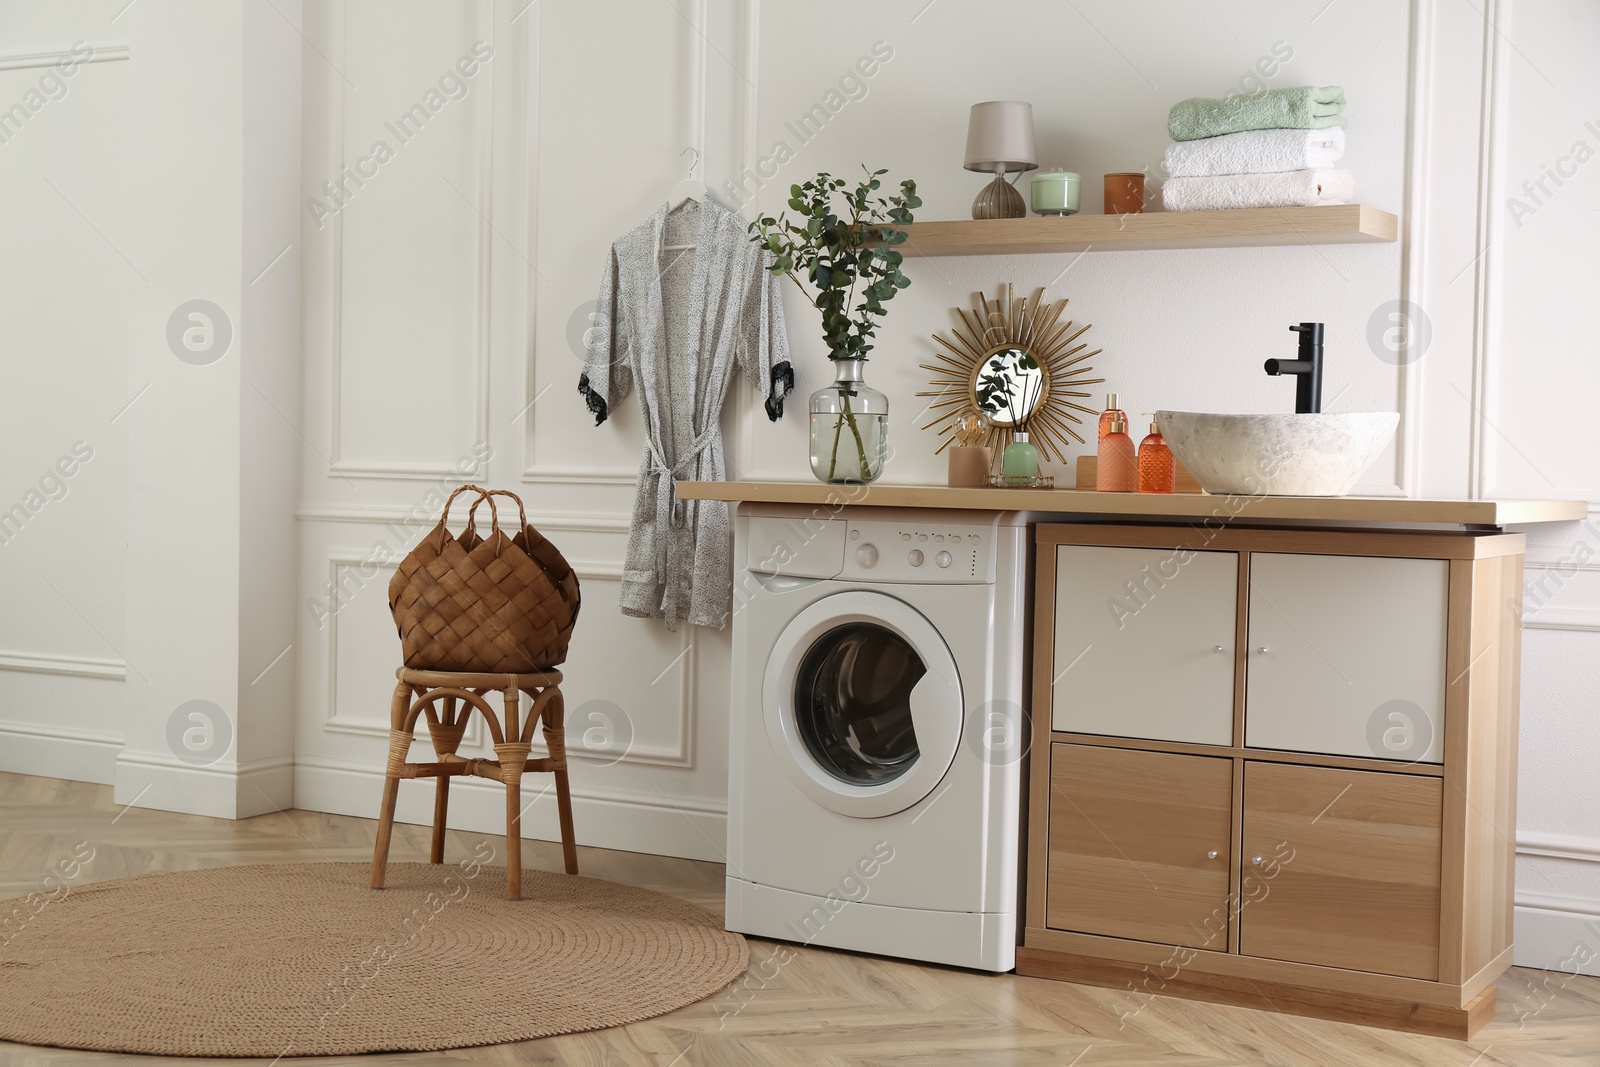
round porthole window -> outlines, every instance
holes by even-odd
[[[884,626],[859,621],[838,626],[819,636],[804,656],[796,674],[794,704],[797,732],[807,751],[824,771],[843,782],[862,786],[881,785],[903,776],[916,764],[920,753],[911,706],[911,694],[928,669],[906,638]]]

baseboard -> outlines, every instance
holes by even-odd
[[[172,757],[122,751],[117,754],[114,783],[115,804],[228,819],[242,819],[294,807],[294,760],[292,756],[271,757],[235,765],[192,766]]]
[[[575,832],[580,845],[725,863],[726,811],[701,800],[655,797],[575,794],[573,799]],[[375,819],[384,782],[381,768],[356,769],[314,757],[303,757],[296,763],[294,790],[297,808]],[[449,828],[503,835],[506,815],[503,788],[496,783],[459,778],[450,786]],[[523,837],[556,842],[560,840],[554,794],[549,776],[531,774],[523,780],[524,796],[533,801],[523,815]],[[420,825],[431,825],[434,790],[432,781],[402,781],[397,810],[397,821]]]
[[[0,722],[0,771],[110,785],[114,780],[117,756],[123,747],[122,738],[57,726],[48,727],[12,722]]]
[[[1515,965],[1576,974],[1600,976],[1600,905],[1585,899],[1518,892],[1515,910]]]

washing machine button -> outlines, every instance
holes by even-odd
[[[933,534],[933,541],[940,543],[943,543],[945,540],[945,535],[941,534]]]
[[[860,538],[861,534],[859,529],[851,529],[849,532],[849,540],[854,541]]]
[[[856,560],[861,566],[870,568],[876,564],[879,554],[875,544],[867,543],[860,546],[856,552]]]
[[[938,567],[943,568],[948,568],[952,562],[952,555],[947,551],[941,551],[936,554],[935,561]]]
[[[924,553],[918,549],[912,549],[908,556],[908,562],[913,567],[920,567],[924,561]]]
[[[912,535],[907,532],[902,532],[899,534],[901,541],[909,541],[912,539]]]
[[[919,533],[916,535],[919,542],[926,542],[928,539],[928,534],[924,533]]]

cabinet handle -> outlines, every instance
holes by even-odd
[[[1226,649],[1223,645],[1218,644],[1213,646],[1214,652],[1220,654],[1225,653]]]
[[[1219,854],[1217,850],[1210,850],[1207,854],[1207,859],[1217,859]]]
[[[1260,856],[1254,856],[1251,861],[1252,865],[1257,866],[1261,866],[1264,862],[1264,857]]]
[[[1257,650],[1258,654],[1263,655],[1269,654],[1270,650],[1268,646],[1262,645],[1264,646],[1258,646]]]

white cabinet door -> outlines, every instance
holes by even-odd
[[[1246,672],[1246,744],[1255,747],[1434,763],[1442,761],[1448,560],[1254,553],[1250,554],[1249,643]]]
[[[1062,545],[1057,550],[1052,719],[1055,730],[1220,745],[1232,744],[1238,557],[1236,553]]]

